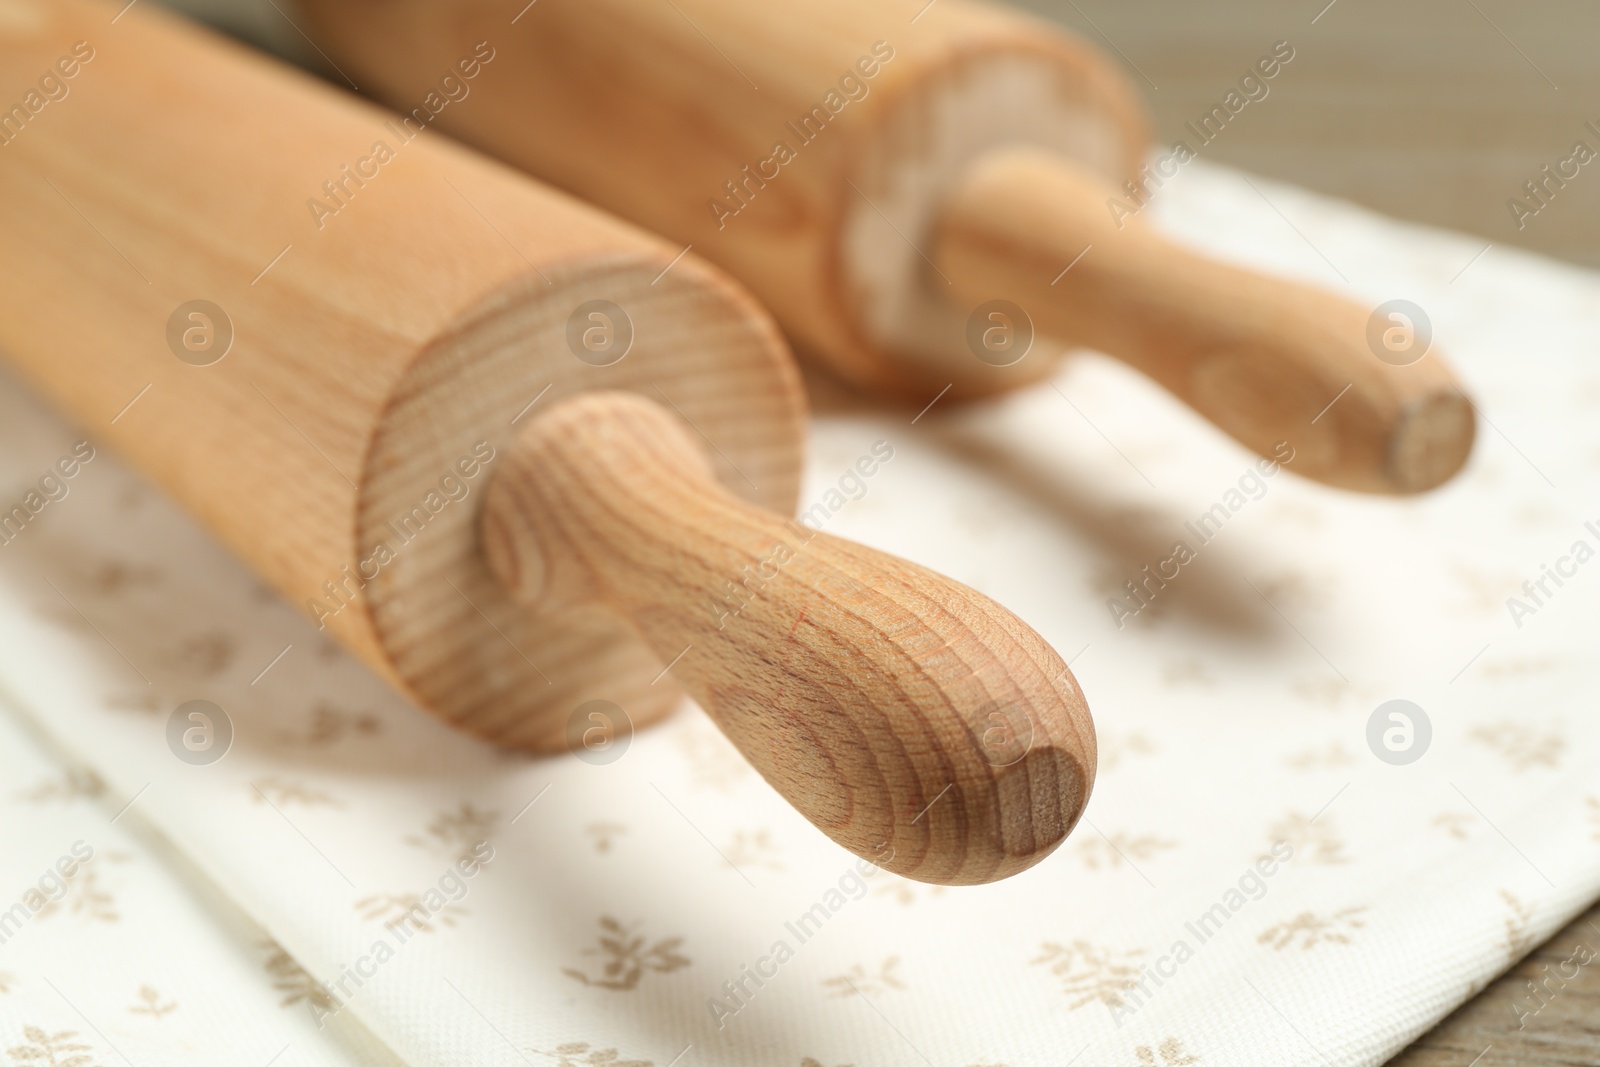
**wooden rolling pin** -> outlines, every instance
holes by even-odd
[[[439,137],[406,139],[398,118],[143,4],[10,0],[0,21],[0,90],[29,113],[0,147],[0,350],[44,393],[160,483],[261,574],[379,673],[444,719],[498,742],[546,752],[564,747],[576,712],[590,700],[611,701],[639,725],[667,711],[687,689],[778,791],[839,844],[914,879],[969,884],[1005,877],[1037,862],[1069,832],[1087,800],[1096,768],[1093,729],[1079,689],[1058,655],[1029,627],[982,595],[922,568],[783,519],[795,508],[805,413],[797,376],[776,327],[742,290],[700,260]]]
[[[858,385],[899,394],[920,406],[949,386],[951,398],[995,393],[1048,375],[1066,344],[1097,347],[1138,367],[1257,453],[1291,441],[1297,472],[1345,488],[1402,494],[1438,486],[1464,464],[1474,436],[1474,413],[1439,354],[1378,358],[1368,339],[1373,311],[1329,293],[1208,261],[1162,238],[1110,203],[1142,204],[1159,184],[1139,172],[1148,140],[1140,105],[1120,74],[1085,45],[1040,21],[968,0],[454,0],[298,0],[302,24],[361,90],[701,253],[747,283],[809,355]],[[463,99],[450,99],[452,65],[476,42],[487,40],[499,56]],[[1027,327],[985,307],[996,298],[1019,305],[1040,336],[1024,359],[1008,331]]]

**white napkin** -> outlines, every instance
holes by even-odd
[[[506,755],[433,722],[332,647],[104,450],[0,555],[0,678],[44,731],[107,782],[108,800],[170,839],[182,862],[137,853],[152,881],[124,922],[163,946],[105,944],[84,955],[37,922],[38,954],[0,953],[17,986],[0,998],[0,1047],[24,1044],[23,1025],[91,1033],[36,983],[74,989],[109,1041],[86,1040],[100,1060],[215,1064],[214,1042],[246,1041],[281,1064],[338,1062],[309,1010],[295,1027],[240,974],[236,1008],[184,1015],[194,1048],[137,1044],[125,1009],[143,983],[181,1004],[224,991],[212,959],[245,960],[247,936],[178,928],[179,897],[199,875],[323,981],[332,1023],[357,1020],[409,1064],[791,1067],[907,1065],[1364,1065],[1382,1062],[1600,894],[1600,730],[1591,711],[1600,563],[1582,565],[1517,620],[1506,605],[1598,527],[1600,280],[1588,273],[1452,235],[1408,227],[1289,188],[1196,163],[1165,188],[1151,214],[1212,252],[1350,291],[1373,306],[1398,297],[1421,304],[1485,415],[1471,468],[1448,488],[1418,500],[1363,499],[1278,474],[1255,488],[1253,459],[1129,370],[1090,355],[1069,362],[1053,382],[995,404],[911,414],[850,405],[817,418],[805,498],[816,499],[880,439],[895,455],[829,528],[950,573],[1013,608],[1071,659],[1100,726],[1100,781],[1084,822],[1057,854],[1023,876],[993,886],[943,890],[871,873],[785,807],[693,708],[645,734],[611,765]],[[0,487],[15,498],[79,438],[10,379],[0,382]],[[1119,629],[1106,602],[1244,478],[1244,502],[1183,572]],[[170,713],[196,698],[225,708],[235,736],[225,759],[207,766],[179,761],[166,740]],[[1427,752],[1407,766],[1381,761],[1367,741],[1373,711],[1396,698],[1415,702],[1432,724]],[[41,830],[14,890],[81,830]],[[135,848],[100,829],[96,857]]]
[[[220,1064],[343,1067],[400,1063],[351,1015],[319,1030],[305,1003],[326,997],[315,979],[213,885],[90,770],[48,743],[8,699],[0,700],[0,935],[0,1062],[36,1067],[125,1063]],[[6,664],[14,667],[14,646],[7,645]]]

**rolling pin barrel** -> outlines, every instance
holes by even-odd
[[[798,380],[777,330],[745,293],[698,259],[391,116],[149,7],[43,0],[13,4],[0,28],[0,78],[9,87],[48,75],[53,96],[0,149],[1,351],[42,392],[155,479],[287,597],[381,675],[446,720],[500,743],[546,752],[568,747],[577,709],[603,699],[641,726],[691,693],[778,790],[837,842],[912,878],[961,884],[1005,877],[1046,856],[1077,821],[1094,780],[1094,734],[1080,693],[1061,660],[1034,632],[989,599],[919,567],[793,524],[806,417]],[[750,568],[764,576],[732,613],[711,610]]]
[[[434,100],[413,115],[695,249],[749,285],[809,355],[852,382],[922,404],[937,394],[971,398],[1018,387],[1050,374],[1065,345],[1095,346],[1145,371],[1245,445],[1267,455],[1282,440],[1296,448],[1295,471],[1340,487],[1383,493],[1414,493],[1440,484],[1464,465],[1474,438],[1473,411],[1437,352],[1410,366],[1391,366],[1367,347],[1369,311],[1328,293],[1206,261],[1139,226],[1113,227],[1110,203],[1139,172],[1148,140],[1138,98],[1110,63],[1076,40],[1021,14],[969,0],[914,5],[856,0],[782,0],[756,5],[730,0],[546,0],[529,8],[520,0],[297,0],[316,36],[346,71],[398,106]],[[970,342],[969,322],[992,299],[1018,304],[1044,336],[1017,362],[986,359]],[[455,56],[477,40],[492,41],[502,57],[459,102],[443,103]],[[1050,286],[1089,244],[1094,248],[1059,285]],[[1017,147],[1035,150],[1027,167],[1017,165]],[[1130,329],[1129,313],[1153,326]]]

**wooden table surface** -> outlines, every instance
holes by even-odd
[[[1391,1067],[1578,1067],[1600,1065],[1600,905],[1596,905],[1389,1063]],[[1575,958],[1580,960],[1592,953],[1592,961],[1567,981],[1563,976],[1572,974],[1574,951],[1581,945],[1587,951]],[[1546,987],[1536,998],[1529,982]]]
[[[1184,136],[1183,125],[1204,115],[1275,41],[1289,40],[1297,55],[1272,83],[1267,98],[1248,105],[1202,153],[1202,157],[1357,201],[1387,213],[1483,235],[1486,243],[1518,246],[1600,267],[1600,158],[1581,168],[1520,231],[1505,203],[1548,164],[1554,167],[1579,139],[1600,153],[1600,66],[1593,57],[1600,36],[1600,5],[1590,0],[1406,0],[1206,0],[1133,4],[1118,0],[1019,0],[1025,6],[1068,25],[1121,61],[1144,94],[1163,144]]]

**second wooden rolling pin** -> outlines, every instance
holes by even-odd
[[[834,841],[907,877],[946,883],[986,882],[1023,870],[1050,852],[1079,818],[1095,777],[1095,736],[1080,692],[1059,656],[1031,629],[987,597],[920,567],[785,519],[795,508],[806,414],[797,377],[776,328],[747,294],[699,260],[441,138],[407,138],[399,119],[153,8],[75,0],[12,0],[0,25],[0,93],[26,110],[0,147],[0,351],[48,397],[149,474],[261,574],[385,678],[449,721],[504,744],[559,751],[588,701],[607,700],[642,726],[690,692],[771,784]]]
[[[1375,351],[1372,310],[1321,290],[1209,261],[1162,238],[1135,216],[1164,180],[1141,169],[1148,140],[1140,103],[1119,74],[1088,47],[1044,23],[992,5],[956,0],[297,0],[309,31],[350,79],[431,127],[444,130],[702,253],[751,286],[808,354],[849,380],[923,404],[948,387],[951,398],[995,393],[1048,375],[1065,344],[1099,348],[1140,368],[1248,447],[1267,455],[1280,440],[1294,444],[1296,472],[1349,489],[1402,494],[1436,487],[1463,466],[1474,438],[1474,412],[1438,353]],[[500,58],[463,94],[452,64],[475,41],[489,41]],[[1255,87],[1279,72],[1293,45],[1264,45]],[[1401,336],[1407,325],[1379,316],[1377,335]],[[1029,329],[1041,335],[1024,357]]]

